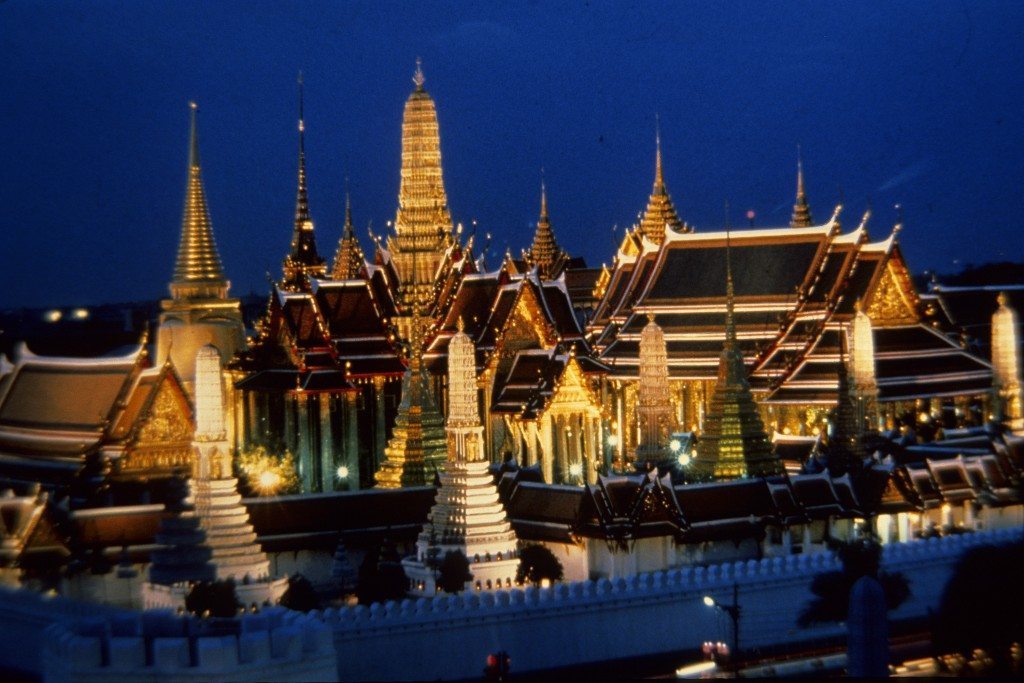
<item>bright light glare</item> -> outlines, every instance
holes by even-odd
[[[62,311],[54,309],[46,312],[43,317],[46,321],[51,323],[60,321],[62,317]]]
[[[276,489],[280,482],[280,477],[276,472],[268,471],[263,471],[259,477],[259,484],[261,489],[268,492]]]
[[[72,317],[78,320],[84,320],[89,317],[89,313],[88,309],[84,308],[78,308],[73,310]]]
[[[677,439],[672,439],[670,442],[670,448],[674,453],[678,453],[682,446],[681,440]]]
[[[684,452],[679,454],[677,458],[678,464],[684,467],[688,465],[691,461],[691,457],[689,453]]]
[[[716,603],[715,602],[714,598],[710,596],[704,596],[703,599],[704,604],[709,607],[714,607]]]
[[[348,466],[342,465],[338,467],[336,472],[339,479],[347,479],[349,475],[349,471]]]
[[[608,438],[608,443],[610,447],[615,447],[619,444],[619,439],[617,435],[611,434]]]
[[[576,477],[580,477],[583,471],[582,464],[576,463],[569,467],[569,471],[572,476]]]

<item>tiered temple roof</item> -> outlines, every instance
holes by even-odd
[[[881,400],[984,393],[992,382],[989,365],[962,349],[956,341],[934,328],[925,306],[921,305],[893,234],[881,242],[868,242],[866,220],[853,232],[841,234],[837,211],[827,224],[806,228],[740,230],[731,232],[735,275],[737,344],[743,356],[752,389],[776,403],[834,403],[836,397],[839,330],[851,322],[857,300],[862,302],[873,323]],[[713,379],[725,326],[725,232],[670,234],[662,247],[644,241],[639,252],[620,251],[587,330],[601,358],[617,377],[637,378],[639,365],[639,335],[651,313],[667,335],[670,376],[681,379]]]
[[[0,460],[3,464],[3,479],[10,484],[41,482],[48,488],[95,484],[107,478],[156,478],[169,476],[175,467],[192,465],[191,432],[192,406],[171,364],[149,369],[144,344],[122,355],[99,358],[68,358],[36,356],[23,347],[16,362],[0,379]]]

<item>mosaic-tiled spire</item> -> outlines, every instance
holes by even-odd
[[[731,266],[731,244],[727,233],[726,254],[727,288],[726,301],[726,333],[724,346],[720,357],[718,375],[710,407],[699,438],[693,468],[698,477],[706,479],[729,479],[777,474],[782,471],[781,463],[774,456],[759,413],[748,383],[742,352],[738,346],[734,315],[734,289]]]
[[[179,247],[170,291],[173,299],[226,299],[229,286],[216,245],[204,190],[199,151],[197,123],[198,106],[193,101],[190,105],[191,115],[189,149],[189,164],[187,187]]]
[[[1020,429],[1024,424],[1024,399],[1021,382],[1021,356],[1019,342],[1019,325],[1017,313],[1010,305],[1006,292],[1001,292],[998,296],[998,308],[992,318],[992,338],[991,345],[994,387],[996,395],[997,419],[1006,421],[1012,429]]]
[[[653,189],[639,225],[640,234],[658,244],[664,241],[667,229],[677,232],[687,232],[686,228],[678,216],[668,192],[663,173],[660,131],[660,122],[656,132],[656,156],[655,175]]]
[[[452,224],[443,180],[439,128],[435,103],[424,88],[425,79],[420,60],[413,78],[415,89],[406,102],[402,127],[402,150],[399,204],[395,221],[395,234],[389,237],[388,245],[402,284],[403,304],[411,307],[409,296],[414,290],[421,299],[428,297],[443,252],[452,243]],[[415,253],[420,261],[415,275],[412,260]]]
[[[790,227],[812,227],[813,221],[806,195],[802,162],[802,156],[798,147],[796,200],[794,206],[793,213],[791,218]]]
[[[323,258],[319,256],[316,245],[313,222],[310,214],[309,207],[304,144],[304,102],[301,72],[298,79],[299,95],[298,141],[298,174],[295,218],[290,252],[286,258],[283,266],[284,274],[283,289],[301,289],[307,286],[309,277],[324,277],[326,273],[326,266]]]
[[[385,449],[385,458],[375,476],[378,488],[394,488],[431,485],[438,471],[443,469],[447,454],[444,419],[436,404],[431,387],[431,382],[422,360],[423,349],[421,305],[414,289],[412,300],[412,318],[410,322],[409,363],[402,385],[402,396],[391,439]],[[418,271],[415,257],[412,261],[413,276]]]
[[[638,414],[640,422],[640,440],[635,456],[638,461],[656,462],[669,456],[670,435],[674,420],[669,383],[667,349],[664,333],[652,314],[641,332],[639,345],[640,379],[638,386]]]

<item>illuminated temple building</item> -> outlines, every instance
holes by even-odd
[[[450,549],[464,552],[482,589],[508,584],[519,543],[542,543],[560,558],[570,579],[617,577],[647,570],[821,550],[871,519],[885,542],[903,541],[944,527],[996,528],[1020,524],[1024,453],[1019,311],[1024,302],[1019,290],[942,288],[917,292],[897,239],[901,225],[872,236],[866,214],[852,230],[840,224],[841,208],[815,223],[799,163],[791,224],[759,229],[699,229],[682,220],[668,190],[660,130],[656,139],[652,188],[638,222],[623,238],[608,268],[588,268],[557,232],[558,195],[541,182],[538,220],[530,246],[489,263],[475,237],[454,225],[443,178],[438,110],[419,64],[403,114],[398,207],[389,233],[362,244],[353,217],[360,203],[348,197],[334,233],[315,223],[306,170],[307,130],[300,93],[295,214],[281,223],[291,243],[247,341],[237,300],[230,298],[202,184],[196,114],[192,109],[186,200],[169,299],[163,303],[152,356],[144,344],[100,358],[44,357],[27,350],[0,362],[0,486],[12,488],[11,515],[32,525],[15,534],[0,562],[4,582],[18,581],[127,604],[147,575],[173,583],[161,567],[173,530],[197,530],[206,505],[230,507],[236,549],[251,578],[301,572],[325,594],[338,547],[354,561],[397,547],[420,594],[433,594],[433,562]],[[225,457],[257,449],[294,456],[301,495],[239,496]],[[201,350],[209,371],[214,348],[223,367],[224,429],[197,424],[196,354]],[[182,497],[180,475],[215,462],[217,471],[192,483],[219,494]],[[196,456],[213,432],[220,450],[213,460]]]

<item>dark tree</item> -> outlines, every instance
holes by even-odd
[[[811,601],[798,618],[798,623],[802,628],[817,623],[841,622],[847,620],[850,591],[857,580],[864,576],[876,577],[884,590],[886,607],[890,611],[900,606],[910,595],[908,582],[902,574],[879,572],[882,547],[876,538],[869,537],[839,545],[836,550],[843,565],[842,571],[821,573],[812,580],[811,590],[817,597]]]
[[[447,593],[458,593],[464,590],[466,582],[472,581],[473,576],[469,569],[469,561],[461,551],[448,551],[439,565],[438,571],[437,586]]]
[[[289,609],[305,612],[320,608],[320,601],[310,581],[301,574],[296,573],[290,576],[288,580],[288,587],[280,601],[280,605]]]
[[[985,546],[969,549],[962,557],[945,588],[933,626],[933,642],[938,652],[946,653],[959,652],[969,659],[975,647],[985,650],[992,659],[995,670],[985,673],[1008,675],[1013,672],[1010,650],[1013,643],[1024,643],[1024,585],[1020,580],[1020,570],[1024,565],[1024,542],[996,547]]]
[[[408,591],[408,580],[401,565],[398,553],[393,543],[385,539],[377,553],[368,553],[360,567],[359,574],[359,583],[356,592],[360,604],[402,599]]]
[[[553,582],[563,580],[563,566],[549,549],[541,545],[526,545],[520,553],[520,562],[516,575],[516,581],[520,583],[527,581],[534,584],[539,584],[544,578]]]
[[[231,579],[208,582],[200,582],[193,585],[185,600],[186,611],[202,616],[208,612],[211,617],[234,617],[241,606],[237,599],[235,591],[235,582]]]

